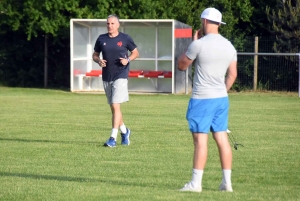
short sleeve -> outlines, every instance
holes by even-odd
[[[200,53],[201,49],[201,42],[200,40],[196,40],[192,42],[189,46],[187,50],[186,55],[189,59],[194,60],[195,60],[198,54]]]
[[[235,50],[234,54],[233,61],[237,61],[237,51]]]
[[[127,49],[130,51],[132,51],[137,47],[132,38],[128,35],[127,36],[127,41],[128,41],[127,45]]]
[[[100,41],[99,38],[98,38],[95,43],[94,47],[94,51],[100,53],[101,51]]]

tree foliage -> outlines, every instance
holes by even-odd
[[[239,21],[238,25],[237,26],[237,30],[241,30],[248,36],[269,36],[270,34],[269,29],[270,31],[271,24],[268,20],[266,12],[266,7],[268,7],[272,9],[276,8],[276,4],[277,0],[260,1],[254,0],[250,0],[250,3],[252,7],[252,13],[249,21]]]
[[[165,1],[159,0],[46,0],[42,1],[38,0],[1,0],[0,9],[0,84],[4,85],[13,86],[39,87],[43,86],[44,44],[44,36],[47,35],[49,39],[49,53],[48,57],[49,61],[49,87],[68,87],[70,76],[70,18],[104,19],[110,14],[116,14],[122,19],[174,19],[190,25],[194,29],[199,29],[201,21],[199,17],[202,11],[208,7],[214,7],[220,10],[223,15],[223,20],[227,24],[220,27],[220,33],[231,40],[238,49],[242,49],[244,45],[245,36],[249,35],[266,34],[269,26],[265,10],[267,5],[270,9],[275,8],[274,3],[276,0],[265,1],[243,0],[204,0],[200,1],[196,0],[178,0],[174,1],[166,0]],[[276,20],[276,26],[281,30],[281,26]],[[278,33],[275,29],[273,33]]]
[[[20,30],[27,34],[27,39],[30,40],[33,36],[37,36],[39,32],[52,35],[57,36],[61,29],[63,29],[68,26],[69,19],[73,17],[81,17],[85,11],[85,9],[78,8],[78,0],[70,0],[66,1],[58,0],[46,0],[42,2],[38,0],[19,0],[15,2],[8,0],[2,0],[0,6],[1,13],[0,18],[0,26],[2,31],[6,31],[10,30],[16,31]]]
[[[300,39],[299,41],[300,35],[300,4],[299,0],[294,1],[290,0],[278,0],[278,5],[277,9],[270,9],[270,7],[267,7],[266,12],[268,16],[268,20],[272,23],[272,27],[271,32],[275,35],[277,40],[274,44],[274,50],[277,52],[300,52]]]
[[[239,22],[249,22],[253,9],[249,0],[221,0],[217,1],[211,0],[196,1],[194,0],[188,1],[182,0],[172,1],[150,0],[65,0],[46,0],[42,3],[38,0],[19,0],[13,3],[9,0],[2,0],[0,6],[1,13],[0,18],[0,27],[2,31],[10,28],[15,31],[21,30],[27,34],[29,40],[40,32],[57,36],[66,32],[62,31],[69,27],[69,19],[76,18],[105,19],[108,15],[114,13],[120,16],[121,19],[174,19],[190,25],[196,30],[200,25],[200,21],[199,17],[202,11],[207,7],[214,7],[220,10],[223,14],[223,19],[227,22],[226,26],[222,27],[221,32],[227,37],[243,35],[243,32],[238,32],[237,26]]]

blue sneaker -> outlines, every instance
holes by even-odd
[[[113,147],[117,146],[116,145],[116,142],[114,138],[112,137],[110,137],[104,144],[104,146]]]
[[[129,139],[131,132],[128,128],[126,128],[127,132],[125,134],[121,133],[122,140],[121,144],[124,145],[129,145],[130,143],[130,139]]]

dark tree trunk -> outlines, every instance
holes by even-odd
[[[48,38],[46,33],[44,37],[45,37],[44,48],[45,46],[44,51],[44,88],[47,88],[48,86],[47,87],[48,83]]]

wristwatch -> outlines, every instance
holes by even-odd
[[[129,57],[127,59],[129,64],[130,60],[131,61]]]

